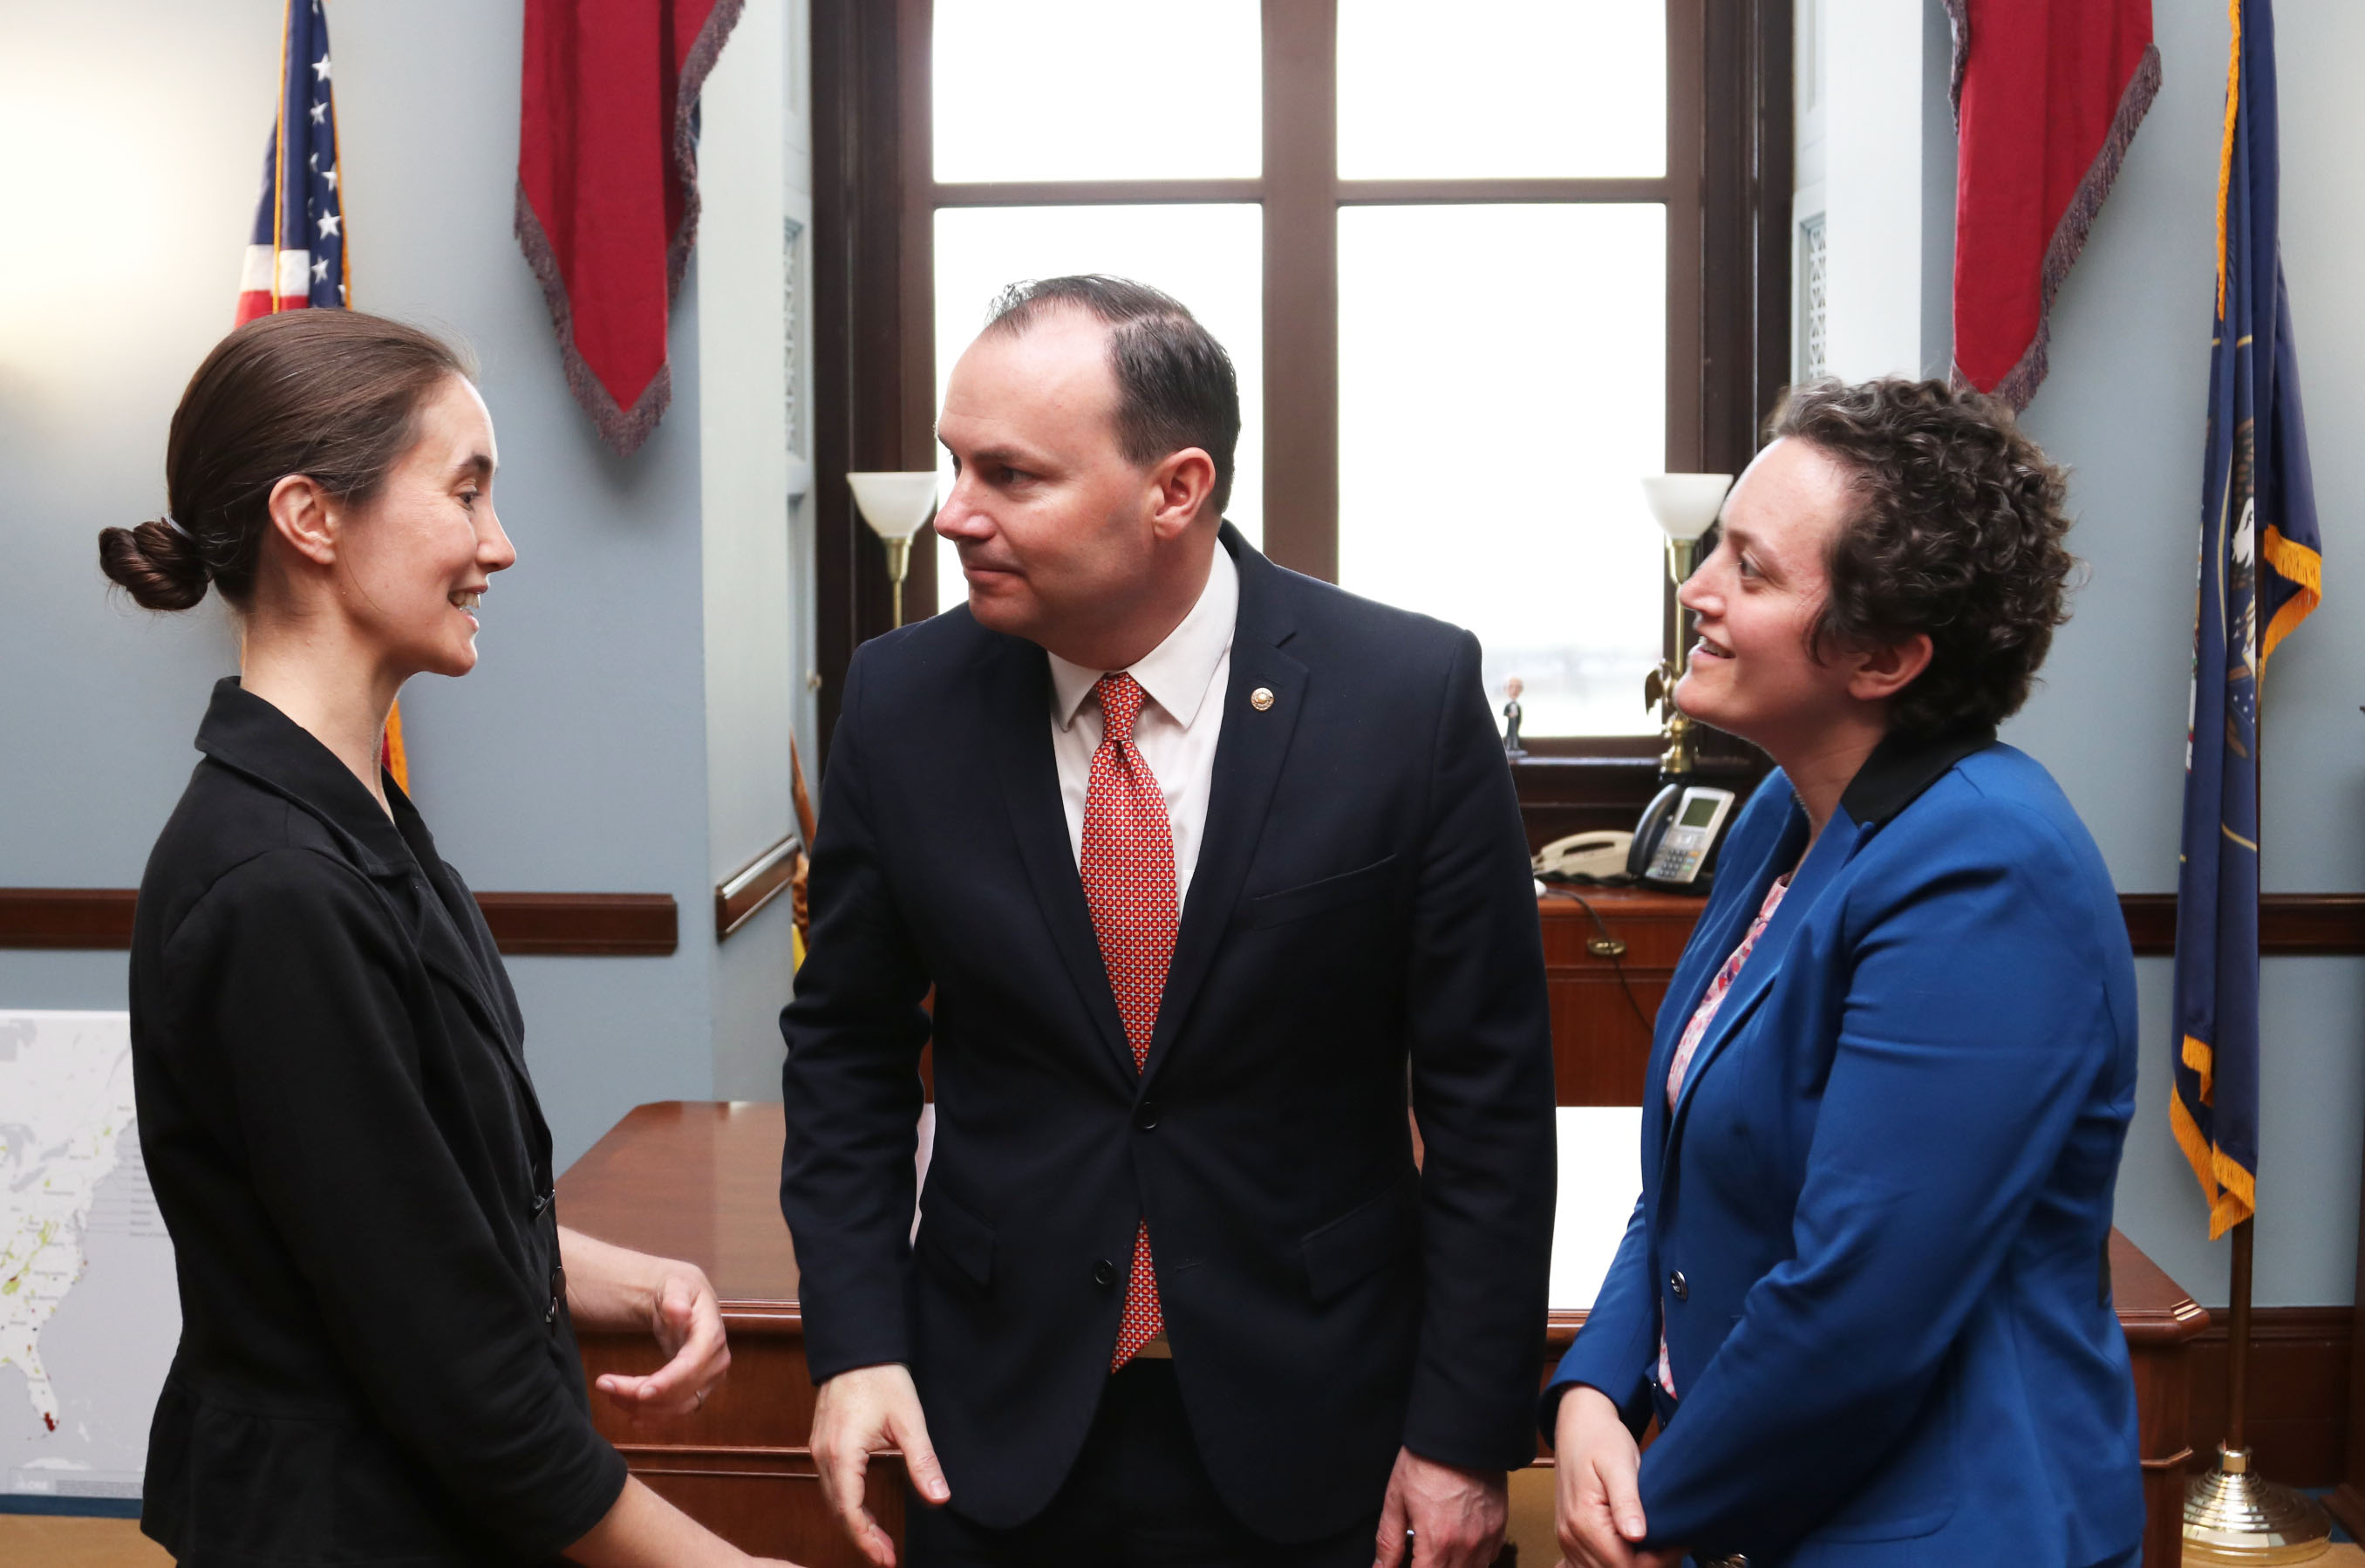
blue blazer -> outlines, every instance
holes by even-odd
[[[1852,783],[1698,1047],[1672,1114],[1664,1090],[1673,1052],[1711,977],[1739,943],[1777,877],[1799,861],[1809,825],[1782,773],[1769,777],[1736,822],[1711,895],[1660,1011],[1643,1100],[1642,1195],[1591,1314],[1544,1397],[1546,1434],[1567,1386],[1581,1382],[1610,1396],[1638,1430],[1655,1413],[1663,1427],[1639,1473],[1651,1546],[1746,1553],[1753,1563],[2087,1564],[2135,1561],[2143,1521],[2134,1387],[2106,1273],[2113,1188],[2136,1088],[2136,1010],[2131,950],[2111,879],[2089,834],[2048,773],[1984,732],[1935,744],[1883,743]],[[1663,1321],[1677,1399],[1667,1398],[1654,1376]]]

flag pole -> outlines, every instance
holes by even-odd
[[[2191,1565],[2284,1564],[2305,1562],[2326,1553],[2330,1545],[2330,1517],[2314,1498],[2254,1473],[2247,1428],[2247,1374],[2252,1336],[2255,1205],[2252,1214],[2231,1227],[2228,1300],[2227,1418],[2215,1468],[2189,1483],[2183,1525],[2183,1563]],[[2263,761],[2266,703],[2261,681],[2250,762],[2255,774]],[[2256,796],[2262,845],[2264,807],[2262,788]]]
[[[2183,1523],[2183,1562],[2188,1565],[2290,1564],[2311,1561],[2329,1551],[2330,1518],[2314,1497],[2255,1473],[2247,1432],[2247,1384],[2252,1330],[2254,1220],[2245,1219],[2233,1227],[2228,1313],[2227,1418],[2215,1468],[2190,1483]]]
[[[2247,1453],[2247,1383],[2251,1338],[2255,1219],[2247,1217],[2233,1227],[2231,1235],[2227,1380],[2228,1414],[2225,1440],[2227,1449]]]

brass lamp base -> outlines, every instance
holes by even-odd
[[[892,626],[899,629],[904,624],[903,607],[903,589],[907,573],[911,541],[909,537],[883,539],[891,587],[892,610]]]
[[[2248,1451],[2220,1447],[2218,1466],[2189,1484],[2182,1529],[2185,1564],[2288,1564],[2311,1561],[2329,1550],[2329,1516],[2315,1500],[2292,1488],[2261,1478],[2250,1471]]]
[[[1679,647],[1673,660],[1664,660],[1645,675],[1644,700],[1646,709],[1656,709],[1662,721],[1662,736],[1666,747],[1660,759],[1661,782],[1687,781],[1695,769],[1695,740],[1690,719],[1676,706],[1673,692],[1684,675],[1688,655]],[[1697,539],[1669,538],[1666,544],[1669,577],[1678,589],[1692,573],[1697,553]],[[1683,625],[1683,610],[1676,610],[1678,629]]]

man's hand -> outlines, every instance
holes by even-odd
[[[868,1456],[874,1451],[902,1451],[913,1487],[927,1504],[942,1506],[951,1495],[929,1440],[921,1405],[908,1370],[901,1364],[885,1364],[844,1372],[820,1385],[810,1440],[824,1497],[858,1550],[879,1568],[893,1568],[896,1559],[892,1542],[865,1506],[865,1479]]]
[[[668,1360],[656,1372],[642,1377],[606,1373],[598,1380],[598,1387],[622,1408],[634,1415],[685,1415],[700,1409],[727,1370],[731,1361],[714,1288],[696,1265],[666,1261],[650,1286],[645,1323]]]
[[[1685,1554],[1681,1549],[1651,1551],[1638,1546],[1646,1532],[1646,1519],[1638,1494],[1639,1450],[1611,1401],[1597,1390],[1583,1384],[1571,1387],[1562,1398],[1555,1427],[1557,1539],[1566,1562],[1574,1568],[1678,1568]]]
[[[1376,1568],[1490,1568],[1500,1548],[1508,1517],[1507,1482],[1503,1473],[1463,1470],[1428,1460],[1401,1449],[1386,1489],[1377,1540]],[[1415,1540],[1407,1562],[1405,1538],[1409,1529]]]

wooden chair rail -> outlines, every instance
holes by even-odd
[[[803,848],[803,839],[792,830],[714,890],[714,913],[718,943],[734,934],[774,899],[790,889],[796,871],[797,860]]]
[[[678,912],[675,898],[667,894],[544,892],[485,892],[476,895],[501,952],[510,956],[618,957],[671,955],[678,946]],[[118,951],[129,949],[133,926],[136,889],[0,888],[0,948]]]

